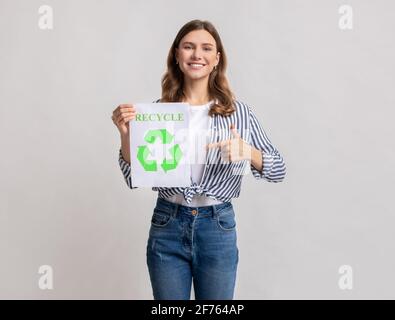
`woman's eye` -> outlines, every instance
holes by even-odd
[[[210,51],[211,51],[211,48],[206,48],[203,50]]]

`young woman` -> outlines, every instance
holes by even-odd
[[[167,62],[167,71],[162,80],[162,98],[155,102],[186,102],[190,104],[190,135],[192,143],[205,132],[210,139],[204,145],[196,145],[200,159],[205,159],[205,163],[192,163],[190,187],[180,188],[153,187],[153,191],[158,191],[158,197],[152,216],[147,247],[147,261],[154,299],[190,299],[192,280],[196,299],[233,299],[238,261],[238,254],[235,216],[231,200],[239,196],[242,178],[246,169],[250,170],[256,179],[264,179],[270,182],[281,182],[284,178],[286,170],[283,158],[270,141],[250,107],[246,104],[235,99],[229,87],[225,74],[227,62],[226,55],[219,34],[209,21],[193,20],[183,26],[178,33],[169,51]],[[121,104],[113,111],[112,120],[121,133],[121,148],[119,152],[119,164],[129,188],[134,188],[130,170],[130,160],[129,129],[129,121],[135,119],[136,111],[132,104]]]

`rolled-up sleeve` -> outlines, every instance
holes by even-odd
[[[122,173],[126,182],[126,183],[130,189],[134,189],[138,187],[133,187],[132,183],[131,174],[131,168],[130,164],[126,161],[125,160],[122,155],[121,148],[119,151],[119,165]]]
[[[251,138],[251,142],[254,147],[262,152],[262,171],[258,171],[251,163],[251,171],[253,175],[256,179],[264,179],[270,182],[280,182],[284,179],[286,172],[286,168],[285,163],[283,158],[278,151],[271,142],[259,122],[257,118],[249,106],[249,111],[250,120]]]

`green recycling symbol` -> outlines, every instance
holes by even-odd
[[[183,154],[179,145],[177,144],[168,149],[171,155],[170,159],[165,158],[161,164],[162,169],[166,172],[175,169],[178,165],[181,158]],[[147,143],[151,144],[155,143],[156,139],[159,138],[163,144],[170,144],[173,140],[174,136],[169,133],[166,129],[155,129],[147,132],[144,139]],[[147,145],[138,146],[137,158],[143,167],[145,171],[157,171],[157,160],[148,160],[147,158],[150,153],[150,151]]]

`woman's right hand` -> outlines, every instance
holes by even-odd
[[[129,134],[129,121],[135,119],[136,114],[136,110],[134,106],[131,104],[121,104],[113,111],[112,118],[113,122],[119,130],[120,134],[124,136],[128,136]]]

